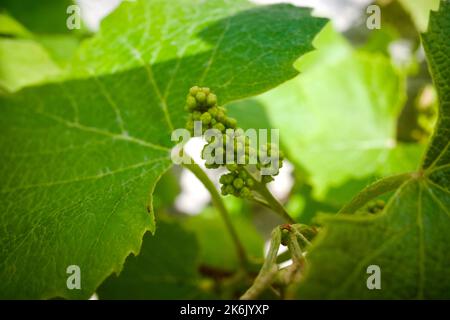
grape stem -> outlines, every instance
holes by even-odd
[[[200,167],[199,165],[195,163],[193,159],[189,158],[190,160],[190,164],[185,163],[183,166],[192,172],[202,183],[211,195],[213,204],[218,210],[233,241],[238,257],[241,267],[245,270],[248,265],[248,261],[245,250],[241,242],[233,225],[229,214],[222,200],[222,198],[218,192],[215,186],[206,174]]]
[[[262,183],[255,178],[251,172],[244,168],[248,175],[253,179],[255,184],[254,188],[266,201],[268,205],[264,204],[265,206],[269,205],[272,210],[277,213],[285,220],[291,224],[296,224],[295,220],[290,216],[283,206],[273,195],[268,189],[265,184]],[[255,202],[261,203],[259,200]]]
[[[253,285],[239,298],[242,300],[250,300],[255,299],[268,287],[269,287],[278,271],[278,266],[276,262],[278,252],[281,241],[281,232],[279,227],[276,227],[272,232],[271,239],[270,248],[264,263],[258,275],[254,281]]]

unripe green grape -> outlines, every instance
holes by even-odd
[[[191,119],[189,119],[186,124],[186,129],[191,130],[195,129],[194,128],[194,121]]]
[[[228,180],[227,175],[223,174],[225,175],[220,176],[219,181],[222,185],[227,184],[228,184],[227,181]]]
[[[239,196],[243,198],[249,198],[251,196],[251,192],[249,188],[245,187],[242,187],[244,188],[240,189]]]
[[[219,111],[217,107],[212,107],[208,109],[208,111],[211,115],[211,116],[215,117],[217,115],[218,111]]]
[[[246,177],[248,176],[246,171],[243,170],[239,172],[238,176],[242,179],[248,178]]]
[[[211,125],[215,125],[217,122],[213,117],[210,122]]]
[[[236,129],[237,124],[237,120],[233,118],[227,118],[226,122],[227,126],[234,129],[235,127]]]
[[[186,100],[186,106],[188,111],[192,111],[193,110],[197,107],[197,103],[196,99],[192,96],[188,96]]]
[[[233,182],[234,178],[233,174],[227,174],[222,177],[225,177],[223,181],[224,181],[225,184],[231,184]]]
[[[193,96],[195,96],[198,92],[200,89],[198,86],[194,86],[190,88],[189,93]]]
[[[226,119],[226,115],[225,114],[223,111],[218,111],[217,115],[215,116],[216,120],[222,123],[224,123]]]
[[[197,93],[196,96],[196,100],[201,104],[203,104],[206,100],[206,94],[203,92],[201,91]]]
[[[208,95],[210,92],[210,88],[206,87],[204,87],[200,89],[206,94],[204,95]]]
[[[225,196],[226,195],[228,194],[227,191],[226,185],[222,185],[221,188],[221,194]]]
[[[251,188],[254,186],[254,180],[251,178],[247,178],[246,181],[245,180],[247,186]]]
[[[192,114],[192,116],[193,120],[197,120],[196,121],[200,120],[201,114],[202,116],[201,112],[197,111],[194,111]]]
[[[228,163],[230,164],[226,164],[226,168],[230,171],[232,172],[237,170],[238,169],[238,165],[234,163]]]
[[[212,119],[211,115],[209,114],[211,113],[206,112],[201,115],[200,119],[204,125],[206,125],[210,124],[210,123]]]
[[[208,93],[207,100],[207,105],[212,107],[212,106],[216,105],[217,101],[217,96],[215,94],[211,93],[209,95]]]
[[[220,122],[215,124],[214,123],[213,128],[214,128],[220,131],[220,132],[224,132],[225,130],[225,126],[221,123]]]
[[[233,181],[233,185],[236,189],[240,189],[244,187],[244,181],[240,178],[238,178]]]
[[[234,194],[235,190],[233,186],[229,184],[225,186],[225,191],[229,194]]]

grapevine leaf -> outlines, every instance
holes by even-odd
[[[129,256],[120,275],[112,275],[101,285],[97,292],[100,299],[191,299],[200,298],[205,294],[201,289],[201,284],[198,272],[198,255],[199,249],[195,236],[176,223],[161,221],[158,226],[154,237],[148,232],[144,237],[142,247],[139,256]]]
[[[404,153],[405,146],[396,143],[396,126],[397,118],[405,99],[404,78],[384,55],[353,50],[344,39],[327,26],[314,41],[317,50],[301,58],[296,65],[302,73],[294,79],[258,97],[258,101],[264,105],[273,128],[280,128],[280,137],[290,160],[309,173],[316,197],[324,198],[327,191],[332,187],[338,187],[351,179],[362,179],[374,175],[393,174],[388,169],[399,170],[398,165],[389,163]],[[403,170],[416,170],[421,156],[418,152],[408,152],[415,157],[399,166]]]
[[[20,1],[10,0],[2,0],[0,4],[0,9],[5,10],[29,30],[34,33],[66,33],[70,32],[66,24],[66,20],[69,16],[66,12],[67,8],[75,2],[71,0],[62,0],[58,1],[50,0],[43,0],[39,1],[31,0],[24,0]]]
[[[422,32],[425,31],[428,24],[428,19],[430,10],[437,10],[439,4],[439,0],[400,0],[401,5],[408,11],[417,29]]]
[[[450,298],[450,254],[450,232],[450,152],[449,148],[450,126],[450,90],[448,80],[450,76],[450,3],[442,0],[439,12],[431,12],[427,34],[422,35],[429,65],[439,97],[439,117],[438,124],[419,172],[411,173],[407,179],[403,174],[403,181],[381,214],[374,216],[342,215],[322,217],[321,221],[325,227],[308,254],[310,265],[299,290],[299,296],[303,298],[345,298],[446,299]],[[369,290],[366,282],[369,276],[366,269],[371,265],[378,265],[381,271],[381,289]],[[377,189],[371,186],[346,207],[354,211],[357,203],[370,192]],[[393,177],[379,182],[377,188],[388,187],[388,183],[396,183]]]
[[[59,67],[55,64],[41,45],[35,41],[30,39],[18,39],[0,38],[0,88],[4,89],[10,92],[16,91],[23,87],[42,82],[49,78],[57,76],[60,72]]]
[[[311,17],[309,10],[283,5],[258,7],[243,1],[144,0],[124,3],[104,21],[98,34],[82,46],[68,74],[73,79],[25,89],[0,101],[0,208],[2,212],[0,234],[0,298],[87,298],[108,275],[119,272],[128,253],[138,254],[144,232],[155,228],[152,206],[152,191],[159,178],[170,166],[171,131],[185,124],[184,102],[186,93],[192,85],[207,85],[221,97],[221,103],[262,92],[296,75],[292,64],[298,56],[312,49],[311,41],[326,20]],[[75,264],[81,269],[81,289],[68,290],[66,268]]]

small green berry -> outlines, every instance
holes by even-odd
[[[208,93],[207,100],[207,105],[212,107],[216,105],[217,101],[217,96],[214,94],[210,93],[209,95]]]
[[[248,176],[246,171],[243,170],[239,172],[239,177],[242,179],[248,178],[246,177]]]
[[[229,194],[234,194],[235,190],[233,186],[231,185],[226,185],[225,187],[225,191]]]
[[[246,185],[251,188],[254,186],[254,180],[252,178],[248,178],[247,180],[246,178]]]
[[[224,186],[223,184],[221,187],[221,194],[225,196],[226,195],[228,194],[226,188],[225,184]]]
[[[224,175],[225,179],[224,177],[224,183],[227,184],[231,184],[233,182],[234,178],[232,174],[228,174]]]
[[[238,165],[234,163],[228,163],[230,164],[226,164],[226,168],[231,172],[236,171],[238,169]]]
[[[232,172],[237,170],[238,166],[236,163],[227,163],[226,166],[227,170]]]
[[[198,92],[200,89],[198,86],[194,86],[190,88],[189,93],[193,96],[195,96]]]
[[[196,99],[192,96],[188,96],[186,100],[186,105],[187,109],[191,111],[195,109],[197,107],[197,103]]]
[[[219,179],[219,182],[222,184],[228,184],[228,175],[224,174],[226,175],[222,175]]]
[[[186,124],[186,129],[191,130],[195,129],[194,128],[194,121],[191,119],[189,119]]]
[[[237,124],[237,120],[233,118],[227,118],[226,121],[227,126],[234,129],[235,127],[236,129]]]
[[[201,115],[200,119],[204,125],[206,125],[210,124],[210,123],[212,119],[211,115],[209,114],[211,113],[206,112]]]
[[[200,89],[206,94],[204,95],[208,95],[210,92],[210,88],[206,87],[204,87]]]
[[[226,119],[226,116],[224,112],[219,110],[216,115],[215,117],[217,121],[222,122],[220,123],[225,123]]]
[[[225,130],[225,126],[221,123],[217,123],[213,125],[213,129],[214,128],[220,131],[220,132],[224,132]]]
[[[212,125],[214,125],[218,122],[214,119],[211,119],[210,124]]]
[[[251,196],[251,192],[249,188],[245,187],[243,187],[243,188],[239,190],[241,191],[239,193],[240,197],[245,198],[247,198]]]
[[[233,181],[233,185],[236,189],[240,189],[244,187],[244,181],[240,178],[238,178]]]
[[[194,111],[192,114],[193,121],[194,120],[199,121],[202,114],[200,114],[202,113],[198,111]]]
[[[197,93],[196,96],[196,100],[201,104],[203,104],[206,100],[206,94],[203,92],[201,91]]]
[[[217,107],[212,107],[208,109],[208,111],[211,115],[211,116],[215,117],[217,115],[218,111],[219,111]]]

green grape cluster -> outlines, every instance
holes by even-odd
[[[242,129],[238,129],[238,130],[226,133],[221,135],[221,147],[217,148],[212,151],[212,156],[217,159],[220,159],[220,163],[225,165],[229,171],[233,171],[237,170],[240,165],[248,164],[251,155],[256,156],[256,150],[250,147],[250,139],[244,136],[244,133]],[[206,164],[205,164],[207,168],[212,169],[218,168],[221,166],[218,162],[210,163],[208,162],[208,154],[206,154],[206,150],[212,141],[207,143],[202,151],[202,158],[207,160]],[[230,159],[234,159],[232,163],[227,162],[227,153],[232,151],[234,152],[232,154],[228,155]],[[233,146],[231,149],[231,143]]]
[[[223,133],[228,128],[235,129],[237,123],[236,119],[226,116],[226,109],[217,105],[217,96],[211,92],[209,88],[195,86],[189,89],[189,93],[186,99],[186,105],[185,109],[190,112],[186,126],[187,129],[193,133],[194,129],[194,121],[202,121],[202,133],[209,129],[216,129]]]
[[[273,156],[279,160],[276,172],[272,175],[261,175],[261,183],[265,184],[274,180],[273,176],[278,174],[284,157],[281,151],[275,146],[268,143],[259,148],[251,147],[250,138],[245,135],[243,130],[237,127],[237,120],[227,116],[225,108],[217,105],[217,97],[209,88],[194,86],[189,91],[186,101],[186,110],[190,112],[186,127],[193,133],[196,121],[202,121],[202,133],[209,129],[218,129],[221,133],[221,141],[217,142],[220,147],[212,149],[212,151],[207,153],[208,147],[216,141],[209,141],[204,147],[202,151],[202,157],[206,162],[205,166],[209,169],[216,169],[224,165],[229,172],[220,177],[221,189],[222,195],[232,195],[243,198],[251,198],[254,187],[257,182],[247,171],[244,167],[249,164],[250,159],[256,160],[256,169],[260,170],[273,164],[264,162],[263,153],[269,157]],[[234,153],[229,158],[234,159],[233,162],[227,161],[227,150],[231,149]],[[233,149],[229,148],[230,144],[233,144]]]
[[[222,195],[228,195],[228,194],[243,198],[251,198],[251,191],[254,186],[255,182],[253,178],[244,170],[242,168],[239,168],[221,176],[219,180],[221,184],[221,191]]]

